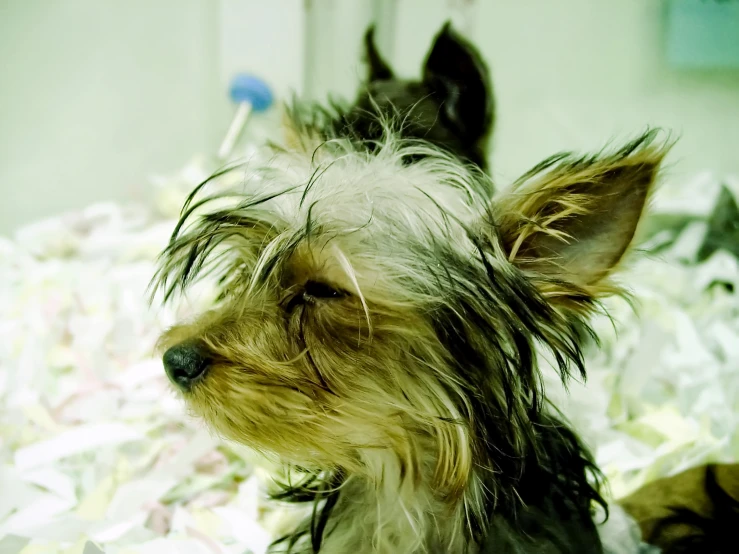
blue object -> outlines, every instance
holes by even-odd
[[[669,0],[667,5],[666,20],[666,50],[668,63],[673,67],[694,69],[739,68],[739,0]]]
[[[273,101],[273,96],[269,87],[265,82],[258,78],[248,74],[237,74],[232,80],[229,91],[231,99],[237,104],[245,102],[249,102],[255,112],[260,112],[269,108]]]

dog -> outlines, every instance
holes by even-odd
[[[580,332],[602,298],[622,291],[611,279],[630,245],[672,142],[649,130],[620,148],[589,155],[558,154],[541,162],[494,198],[482,151],[493,122],[491,102],[461,101],[466,93],[479,100],[480,88],[461,86],[456,56],[469,56],[469,47],[447,27],[437,37],[420,84],[399,86],[368,40],[369,86],[353,107],[322,119],[291,111],[292,147],[271,147],[266,163],[226,168],[192,191],[153,280],[153,292],[167,302],[205,276],[217,280],[222,295],[210,311],[167,330],[160,342],[165,370],[190,411],[223,436],[278,459],[285,468],[285,480],[275,499],[312,505],[312,513],[297,529],[273,543],[272,552],[315,553],[595,554],[603,551],[593,514],[597,504],[606,507],[600,492],[601,477],[587,448],[546,398],[537,361],[540,349],[551,351],[564,383],[574,374],[585,376]],[[206,194],[207,185],[235,171],[241,176],[233,189]],[[435,55],[436,48],[456,51],[453,56]],[[432,123],[421,114],[438,112]]]
[[[421,80],[399,79],[379,52],[374,42],[374,26],[368,29],[364,38],[365,60],[368,67],[366,80],[356,100],[349,107],[335,100],[328,106],[297,104],[293,107],[301,113],[290,113],[285,125],[290,131],[288,141],[293,147],[299,147],[299,143],[316,134],[320,137],[337,136],[352,138],[359,144],[371,149],[383,138],[384,128],[383,121],[393,120],[401,122],[397,130],[402,138],[425,140],[456,156],[464,163],[471,163],[484,170],[488,169],[487,154],[495,117],[495,104],[489,69],[475,47],[452,29],[448,22],[435,37],[422,68]],[[407,161],[413,161],[414,156],[410,155]]]

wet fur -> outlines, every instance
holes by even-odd
[[[405,120],[374,114],[380,133],[365,139],[345,125],[316,125],[313,111],[292,111],[293,148],[271,150],[267,162],[229,169],[196,189],[189,198],[153,283],[166,302],[204,276],[219,280],[220,302],[198,319],[175,326],[162,337],[162,348],[194,340],[211,358],[207,374],[182,396],[190,410],[222,435],[281,459],[287,477],[275,499],[313,505],[313,515],[273,546],[274,551],[344,553],[596,553],[602,550],[593,517],[594,503],[604,504],[599,491],[599,474],[586,447],[546,400],[537,363],[537,351],[550,350],[566,383],[572,373],[585,376],[579,333],[601,296],[618,291],[607,279],[626,251],[668,145],[650,131],[618,150],[587,157],[559,154],[536,167],[493,201],[491,179],[454,149],[407,134]],[[209,185],[235,172],[240,176],[235,187],[208,194]],[[595,225],[606,211],[613,219],[604,236]],[[584,258],[593,261],[584,273],[578,265]]]

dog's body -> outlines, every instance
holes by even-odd
[[[219,276],[223,292],[220,302],[196,321],[176,326],[163,337],[165,368],[192,411],[222,435],[279,457],[287,467],[299,467],[305,479],[285,485],[279,499],[314,504],[313,516],[273,548],[302,553],[596,554],[602,550],[592,513],[594,503],[603,503],[598,491],[598,472],[575,434],[546,402],[537,365],[537,348],[552,351],[564,381],[574,371],[584,375],[579,330],[601,296],[618,291],[608,279],[629,246],[668,146],[648,133],[612,153],[581,157],[561,154],[542,162],[494,200],[481,153],[492,124],[492,103],[471,101],[489,88],[478,72],[453,73],[475,52],[447,28],[437,37],[436,52],[457,52],[451,61],[431,53],[433,76],[423,97],[446,112],[438,131],[422,140],[423,116],[417,125],[407,125],[417,103],[398,107],[394,94],[361,96],[356,106],[320,126],[298,117],[292,122],[294,150],[275,149],[265,167],[246,167],[243,187],[200,199],[201,186],[192,193],[163,260],[156,282],[168,298],[204,273]],[[375,55],[374,69],[384,90],[393,89],[391,74]],[[406,125],[391,127],[393,110]]]

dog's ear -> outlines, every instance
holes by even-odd
[[[424,65],[423,74],[423,82],[436,96],[442,104],[441,114],[457,132],[471,142],[479,140],[486,136],[492,126],[493,114],[493,102],[488,69],[481,56],[473,46],[453,30],[450,23],[446,23],[435,39]]]
[[[493,214],[497,235],[509,261],[530,275],[547,297],[558,297],[564,301],[585,297],[594,298],[616,290],[608,284],[608,277],[621,260],[631,243],[654,185],[660,165],[671,145],[670,141],[658,142],[656,131],[650,131],[615,152],[579,158],[566,154],[554,156],[535,167],[495,200]]]
[[[365,34],[365,60],[368,66],[368,82],[380,80],[391,80],[394,76],[393,72],[388,64],[384,61],[376,47],[374,39],[375,31],[374,24],[368,28]]]

